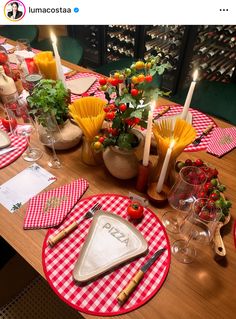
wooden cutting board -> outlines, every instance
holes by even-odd
[[[97,79],[98,78],[90,76],[92,77],[87,77],[70,80],[66,82],[67,84],[67,88],[70,89],[71,93],[75,94],[76,95],[80,95],[88,91],[91,86],[96,82]]]

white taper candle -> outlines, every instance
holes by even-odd
[[[162,191],[164,182],[166,175],[169,163],[173,148],[175,144],[175,140],[171,140],[173,141],[171,142],[168,149],[167,150],[166,154],[161,171],[157,185],[157,186],[156,190],[158,194],[159,193]]]
[[[61,61],[57,46],[57,39],[55,35],[51,31],[51,35],[52,45],[53,49],[55,58],[57,71],[57,75],[58,79],[62,81],[62,82],[66,89],[66,83],[65,78],[62,67],[61,62]]]
[[[154,107],[155,109],[155,102],[154,100],[151,104],[151,109],[150,109],[148,114],[147,129],[146,133],[144,149],[143,158],[143,166],[148,166],[149,161],[150,149],[151,142],[152,130],[153,112]]]
[[[186,98],[182,113],[181,114],[181,118],[185,120],[186,120],[189,109],[189,108],[192,98],[196,84],[196,82],[198,75],[198,70],[195,70],[194,74],[193,75],[193,81],[192,81]]]

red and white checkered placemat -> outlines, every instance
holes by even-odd
[[[216,123],[208,116],[201,112],[197,110],[190,108],[189,110],[192,114],[193,119],[192,124],[195,129],[196,129],[197,133],[197,137],[201,135],[201,134],[208,126],[212,124],[215,127],[217,127]],[[195,146],[191,144],[190,145],[186,147],[184,151],[188,152],[192,152],[204,150],[206,149],[210,141],[214,128],[209,134],[202,139],[201,143],[197,146]],[[171,105],[169,111],[163,115],[164,116],[162,117],[175,115],[182,112],[183,108],[181,105]],[[167,106],[162,106],[157,109],[154,110],[154,117],[164,108]]]
[[[5,154],[1,155],[0,156],[0,169],[12,163],[13,162],[26,150],[27,146],[27,139],[24,137],[14,135],[9,133],[9,138],[11,139],[11,143],[9,147],[17,146],[15,147],[18,147],[14,150]],[[5,129],[0,122],[0,129],[6,131]]]
[[[144,210],[144,217],[141,223],[136,226],[148,242],[149,252],[147,256],[141,257],[115,270],[84,286],[76,284],[72,277],[72,272],[91,223],[89,219],[82,222],[76,230],[52,248],[47,243],[49,236],[57,234],[63,228],[73,222],[75,218],[82,216],[97,202],[102,205],[102,210],[116,214],[127,219],[126,209],[130,202],[129,198],[113,194],[102,194],[89,197],[82,200],[78,203],[61,226],[56,230],[49,230],[45,238],[42,255],[43,266],[46,278],[54,291],[61,299],[71,306],[79,311],[100,316],[109,316],[121,314],[131,311],[141,306],[154,296],[161,287],[168,273],[171,255],[169,241],[165,229],[159,220],[153,212],[146,208]],[[144,263],[159,249],[164,247],[168,248],[149,270],[145,275],[142,281],[124,305],[120,307],[116,299],[118,295]]]
[[[88,182],[84,179],[81,178],[70,183],[43,193],[38,195],[31,198],[29,202],[24,220],[24,229],[28,229],[45,228],[54,227],[60,224],[64,219],[80,198],[88,188]]]
[[[102,98],[100,99],[105,99],[105,97],[104,92],[103,92],[98,89],[100,86],[99,81],[98,81],[100,77],[99,75],[92,73],[76,73],[76,74],[68,79],[68,81],[71,80],[80,78],[91,77],[96,77],[97,79],[97,80],[89,89],[86,93],[86,96],[88,96],[92,94],[97,97]],[[71,94],[71,102],[72,102],[77,99],[81,98],[81,96],[79,95]]]

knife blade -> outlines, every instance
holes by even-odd
[[[0,155],[2,155],[12,151],[16,149],[17,148],[15,145],[14,147],[10,147],[5,149],[0,150]]]
[[[158,258],[158,257],[162,255],[162,253],[167,249],[165,248],[161,248],[163,249],[159,249],[140,269],[131,280],[128,284],[117,297],[118,303],[121,305],[123,305],[128,299],[131,294],[136,288],[141,281],[144,276],[144,275],[150,268]]]

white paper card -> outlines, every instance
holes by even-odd
[[[2,45],[5,49],[7,51],[12,50],[10,49],[14,48],[14,46],[10,44],[7,43]]]
[[[72,71],[71,69],[65,66],[62,66],[63,72],[64,74],[68,73]]]
[[[36,195],[56,180],[56,177],[38,165],[38,164],[34,163],[34,164],[25,169],[21,172],[0,186],[0,203],[5,207],[12,213],[13,213],[20,207],[24,204],[31,198]]]

